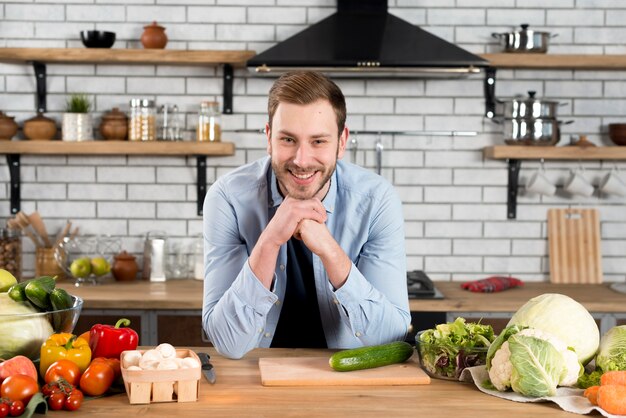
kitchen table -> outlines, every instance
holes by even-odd
[[[153,417],[237,417],[242,416],[265,417],[383,417],[500,417],[574,417],[551,403],[517,403],[483,394],[472,384],[432,379],[430,385],[408,386],[361,386],[265,387],[261,385],[258,359],[262,357],[308,356],[329,356],[332,350],[306,349],[255,349],[241,360],[230,360],[219,355],[211,348],[204,348],[210,355],[216,371],[217,383],[211,386],[203,377],[200,382],[198,402],[185,403],[156,403],[141,405],[131,405],[125,393],[86,401],[78,411],[71,413],[72,418],[103,416],[114,418],[124,418],[132,416]],[[49,417],[66,416],[68,412],[49,412]],[[417,361],[415,355],[408,361]]]

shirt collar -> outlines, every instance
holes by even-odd
[[[268,166],[268,173],[267,177],[269,186],[268,191],[268,207],[276,207],[282,204],[283,198],[279,191],[275,173],[274,173],[270,163]],[[331,177],[331,182],[329,190],[322,202],[325,208],[328,213],[334,213],[337,191],[337,172],[336,168]]]

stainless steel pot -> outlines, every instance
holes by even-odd
[[[546,119],[541,118],[537,119],[506,119],[502,120],[505,143],[511,145],[553,146],[557,144],[560,140],[560,124],[571,124],[574,121],[560,121],[553,119]]]
[[[565,105],[568,103],[561,103],[557,101],[539,99],[535,97],[536,91],[529,91],[527,98],[516,98],[505,101],[498,99],[496,115],[506,118],[515,118],[534,119],[538,118],[557,119],[557,111],[559,106]]]
[[[522,24],[520,31],[500,33],[492,33],[492,37],[499,39],[503,45],[504,49],[504,52],[531,53],[546,53],[548,49],[549,39],[558,36],[558,34],[551,34],[548,32],[533,31],[528,29],[529,25],[527,24]]]

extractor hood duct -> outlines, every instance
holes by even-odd
[[[408,77],[424,76],[429,77],[457,77],[479,72],[489,65],[487,61],[387,12],[387,0],[338,0],[338,12],[250,59],[247,64],[249,69],[261,75],[278,75],[283,72],[298,69],[314,69],[336,76],[385,76]]]

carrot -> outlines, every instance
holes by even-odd
[[[603,385],[599,387],[597,394],[597,399],[598,405],[608,413],[618,415],[626,415],[626,385]]]
[[[621,371],[610,371],[606,372],[601,375],[600,381],[601,386],[610,385],[626,385],[626,370]]]
[[[584,391],[583,395],[594,405],[598,405],[597,396],[600,386],[591,386]]]

